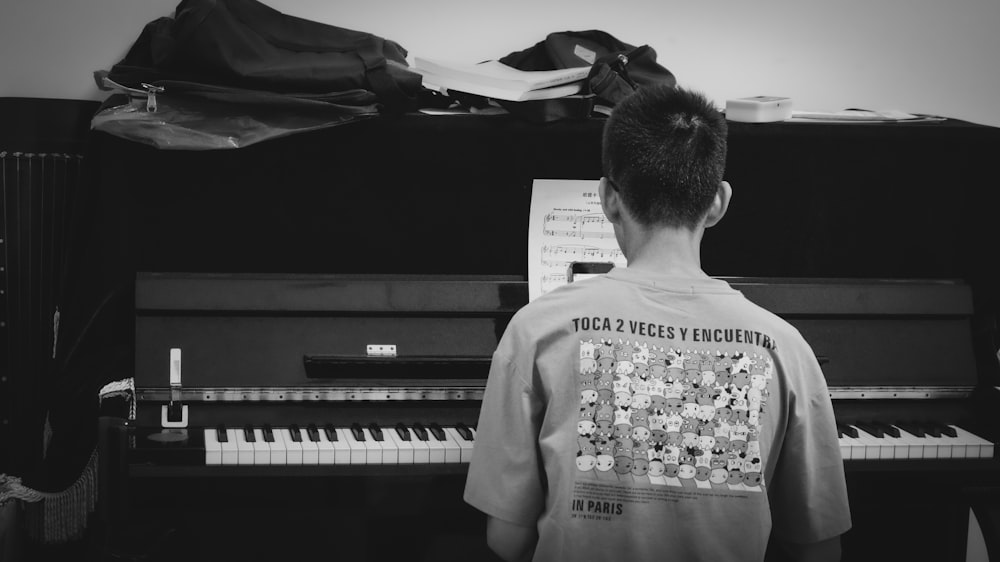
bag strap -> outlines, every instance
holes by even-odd
[[[356,51],[364,64],[368,81],[379,100],[391,111],[402,112],[414,107],[417,101],[417,95],[409,95],[400,88],[396,79],[390,74],[387,59],[384,53],[384,40],[373,35],[369,35],[358,43]]]
[[[595,62],[587,78],[587,85],[590,92],[602,100],[615,104],[629,94],[639,89],[640,85],[629,75],[628,65],[632,62],[650,54],[651,48],[648,44],[633,49],[627,53],[617,53],[608,55]]]

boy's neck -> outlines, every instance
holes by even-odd
[[[700,248],[704,228],[689,229],[685,228],[665,227],[645,228],[632,224],[631,228],[625,227],[618,241],[628,259],[628,268],[668,276],[694,278],[709,276],[701,269]]]

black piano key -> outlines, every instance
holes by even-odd
[[[924,437],[925,435],[924,429],[917,423],[912,421],[904,421],[895,423],[896,426],[909,433],[917,437]]]
[[[411,441],[411,436],[409,430],[402,422],[398,422],[395,426],[395,430],[399,436],[403,441]]]
[[[946,424],[940,423],[936,423],[937,428],[940,433],[949,437],[957,437],[957,433],[954,428]]]
[[[265,442],[270,443],[275,442],[272,425],[268,424],[265,424],[262,429],[263,438]]]
[[[880,428],[885,435],[888,435],[894,438],[899,438],[900,434],[899,429],[890,424],[879,421],[873,421],[872,424]]]
[[[372,436],[375,441],[380,442],[384,440],[383,434],[381,428],[375,423],[373,422],[368,425],[368,428]]]
[[[254,428],[250,425],[246,425],[243,429],[245,440],[250,443],[256,442]]]
[[[325,434],[327,438],[330,442],[338,441],[338,437],[335,429],[332,424],[325,424],[323,429]]]
[[[319,442],[320,440],[318,429],[315,424],[309,424],[307,427],[307,436],[311,442]]]
[[[473,436],[471,430],[463,423],[460,422],[456,424],[456,430],[462,438],[468,441],[473,441]]]
[[[852,427],[845,423],[837,422],[836,425],[840,434],[845,435],[854,438],[858,438],[858,433],[856,429]]]
[[[942,436],[940,426],[932,422],[922,422],[921,425],[926,435],[938,438]]]
[[[854,425],[869,434],[877,438],[884,438],[884,433],[881,427],[874,423],[868,422],[858,422],[854,424]]]
[[[413,431],[419,440],[424,441],[428,441],[428,434],[426,429],[421,423],[417,422],[413,424]]]
[[[365,439],[362,427],[359,423],[353,423],[350,429],[355,439],[360,442],[364,442]]]
[[[446,439],[444,430],[436,423],[430,423],[428,427],[436,440],[441,441],[445,441]]]
[[[224,424],[219,424],[216,428],[217,441],[222,442],[228,442],[228,434],[226,428]]]
[[[299,426],[296,424],[291,424],[289,427],[289,431],[291,435],[293,442],[302,442],[302,437]]]

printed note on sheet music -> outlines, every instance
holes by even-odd
[[[567,282],[567,268],[573,261],[608,262],[624,267],[626,262],[614,236],[613,227],[607,220],[601,208],[598,191],[599,180],[566,180],[536,179],[533,183],[529,220],[528,253],[529,299],[533,299]]]

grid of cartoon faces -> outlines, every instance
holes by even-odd
[[[770,355],[737,351],[674,349],[632,341],[592,340],[580,341],[578,386],[580,393],[576,463],[578,471],[600,477],[653,485],[711,489],[758,491],[763,490],[762,462],[758,438],[774,368]]]

